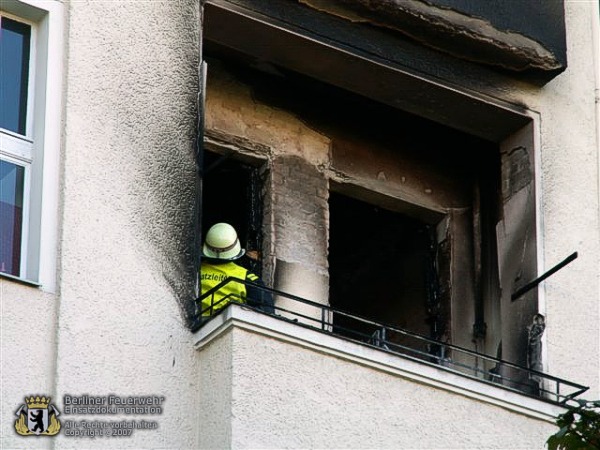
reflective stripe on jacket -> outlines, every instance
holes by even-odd
[[[201,296],[218,285],[226,279],[232,277],[244,280],[254,281],[259,280],[257,276],[251,273],[246,269],[232,262],[217,264],[203,262],[200,269],[201,283]],[[226,306],[232,301],[236,301],[242,303],[246,303],[247,291],[245,285],[239,282],[231,281],[216,292],[203,299],[201,303],[202,316],[210,316],[221,309]],[[214,305],[212,311],[209,309],[212,303]]]

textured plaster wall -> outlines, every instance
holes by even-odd
[[[525,104],[540,115],[540,139],[539,143],[541,164],[539,192],[541,197],[541,256],[547,270],[574,251],[580,252],[578,259],[545,282],[545,312],[547,320],[546,336],[548,370],[552,373],[591,386],[593,390],[585,396],[592,399],[598,397],[600,366],[600,343],[598,339],[600,320],[598,297],[600,291],[598,272],[600,251],[598,214],[599,210],[598,150],[595,124],[594,81],[593,63],[599,57],[594,52],[592,37],[593,6],[591,2],[565,2],[569,67],[566,71],[540,90],[516,89],[506,96],[513,101]]]
[[[49,395],[55,398],[54,373],[55,369],[56,329],[56,296],[43,292],[37,288],[26,286],[0,278],[1,332],[0,376],[1,380],[0,448],[50,448],[50,439],[25,440],[14,431],[15,411],[25,402],[24,397],[31,395]]]
[[[198,388],[198,404],[199,414],[198,429],[199,439],[198,444],[199,448],[231,448],[232,400],[232,387],[233,383],[232,370],[232,356],[233,350],[232,335],[228,333],[219,337],[200,352],[199,357],[202,361],[200,373],[201,384]]]
[[[552,424],[458,395],[411,381],[329,355],[240,329],[235,327],[232,332],[232,448],[433,448],[541,449],[554,428]]]
[[[189,342],[189,332],[185,326],[182,303],[193,298],[195,278],[193,265],[195,173],[193,145],[195,135],[198,50],[198,4],[192,0],[144,2],[69,2],[68,15],[68,48],[63,169],[63,204],[59,311],[57,344],[56,395],[130,395],[153,394],[166,397],[162,416],[131,417],[158,420],[160,431],[136,431],[132,437],[112,444],[125,448],[192,448],[197,446],[197,409],[198,359]],[[106,441],[68,438],[62,435],[55,439],[56,448],[106,448]],[[63,413],[62,419],[107,419],[101,416],[69,416]]]

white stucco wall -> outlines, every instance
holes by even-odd
[[[57,296],[46,293],[35,287],[22,285],[12,281],[0,279],[1,328],[2,346],[0,355],[1,373],[0,444],[1,448],[50,448],[51,441],[47,439],[25,441],[15,433],[14,423],[17,419],[15,413],[25,401],[24,397],[37,394],[54,396],[56,340]]]
[[[534,420],[430,387],[421,386],[384,373],[299,348],[291,348],[276,341],[244,332],[235,333],[233,339],[234,348],[233,437],[233,448],[420,448],[424,449],[443,448],[541,448],[554,427],[550,424]]]
[[[201,385],[202,397],[212,397],[210,404],[218,417],[227,418],[221,411],[229,409],[231,436],[220,440],[210,440],[216,447],[241,448],[353,448],[494,449],[541,449],[554,428],[550,417],[561,409],[475,381],[362,346],[251,312],[235,306],[197,334],[199,354],[203,360],[213,360],[215,352],[227,356],[229,365],[219,364],[218,377],[213,377],[213,383]],[[230,389],[215,402],[215,391],[221,390],[219,379],[230,380]]]
[[[159,431],[136,431],[130,438],[113,441],[70,438],[61,433],[54,441],[57,448],[196,448],[198,412],[197,406],[198,360],[192,349],[179,302],[192,297],[195,279],[192,259],[195,176],[193,145],[195,136],[198,52],[198,5],[196,1],[160,2],[70,2],[68,10],[68,34],[63,183],[63,204],[56,374],[56,390],[61,407],[63,395],[164,395],[163,415],[118,417],[62,415],[63,420],[145,419],[158,421]]]
[[[68,52],[64,64],[66,74],[60,241],[56,294],[0,279],[2,307],[2,418],[0,422],[3,448],[115,448],[110,441],[66,438],[36,439],[19,437],[13,432],[14,413],[26,394],[50,394],[61,409],[63,395],[152,394],[166,396],[163,415],[154,417],[161,430],[136,432],[132,438],[117,442],[120,448],[271,447],[301,447],[540,448],[554,428],[547,422],[408,381],[387,373],[238,329],[198,353],[192,348],[179,303],[192,293],[191,241],[194,188],[193,144],[197,85],[197,1],[66,2]],[[566,2],[569,69],[541,89],[517,82],[496,94],[499,99],[531,109],[537,116],[540,170],[541,259],[547,269],[576,249],[580,256],[576,261],[544,283],[544,311],[548,324],[546,338],[548,372],[593,387],[587,398],[597,398],[600,386],[599,305],[599,187],[593,61],[597,57],[591,39],[594,10],[590,2]],[[269,116],[271,125],[286,132],[285,151],[320,165],[326,157],[327,140],[281,113],[256,104],[253,114]],[[244,127],[230,117],[207,117],[209,126]],[[239,134],[260,142],[262,119]],[[62,420],[103,418],[62,416]],[[211,434],[202,434],[202,425],[210,426]],[[203,383],[219,390],[199,390]]]
[[[544,265],[540,270],[549,269],[574,251],[579,251],[579,256],[576,261],[543,283],[545,294],[542,310],[546,315],[547,370],[555,375],[576,381],[592,387],[586,398],[598,398],[600,383],[600,343],[598,339],[600,316],[598,273],[600,249],[598,213],[600,209],[598,185],[599,150],[597,146],[594,83],[594,65],[597,59],[592,38],[593,21],[597,19],[592,2],[565,2],[568,52],[568,69],[540,90],[517,90],[513,95],[539,113],[541,176],[539,190],[541,198],[541,258]]]
[[[195,135],[198,50],[198,5],[196,1],[161,2],[71,2],[69,6],[68,58],[63,189],[64,200],[56,393],[78,395],[133,395],[152,394],[166,397],[162,416],[128,417],[159,421],[159,431],[136,431],[132,437],[118,442],[120,448],[192,448],[196,447],[198,360],[192,350],[179,303],[193,294],[192,250],[195,179],[193,144]],[[58,448],[103,448],[117,443],[98,440],[68,438],[62,435],[55,440]]]
[[[598,270],[600,264],[599,215],[599,159],[597,117],[595,101],[595,69],[599,56],[593,40],[594,22],[598,20],[597,9],[593,2],[579,2],[565,1],[568,66],[566,71],[540,88],[523,83],[500,87],[492,96],[513,105],[522,105],[532,112],[537,130],[534,135],[537,154],[537,185],[539,224],[538,237],[539,265],[538,269],[540,274],[557,264],[573,252],[578,250],[579,258],[541,284],[540,312],[546,315],[547,326],[544,343],[545,371],[592,387],[585,397],[598,398],[600,385],[600,343],[598,339],[600,319],[600,306],[598,302],[600,290]]]
[[[29,95],[31,113],[27,120],[33,128],[31,187],[27,270],[22,275],[27,281],[0,277],[0,448],[51,448],[52,442],[48,439],[24,440],[16,434],[14,424],[18,417],[14,414],[30,395],[48,395],[55,398],[56,340],[58,307],[57,282],[57,250],[60,152],[61,148],[61,119],[63,92],[62,88],[64,44],[63,37],[65,12],[64,3],[57,1],[27,0],[23,2],[2,2],[0,9],[31,24],[33,32],[30,73],[32,90]]]
[[[198,388],[198,431],[199,435],[198,448],[208,449],[213,448],[231,448],[232,430],[232,393],[233,379],[231,370],[233,349],[231,334],[221,336],[204,348],[202,354],[199,358],[202,361],[200,375],[201,384]]]

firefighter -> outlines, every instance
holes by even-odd
[[[258,276],[236,263],[246,252],[241,246],[235,228],[226,223],[217,223],[208,230],[202,251],[202,261],[200,269],[201,287],[201,296],[230,277],[253,282],[260,285],[264,285]],[[213,294],[202,299],[200,307],[202,312],[202,319],[206,319],[216,313],[232,301],[245,303],[268,313],[274,313],[273,299],[270,293],[258,288],[238,282],[231,281]]]

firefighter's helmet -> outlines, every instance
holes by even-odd
[[[203,247],[203,256],[216,259],[233,261],[243,256],[245,251],[241,247],[236,231],[230,224],[224,223],[217,223],[208,230]]]

